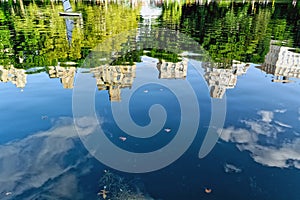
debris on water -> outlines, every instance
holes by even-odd
[[[161,91],[163,91],[162,87],[160,90]]]
[[[129,199],[132,200],[139,200],[137,199],[144,200],[150,200],[154,199],[150,197],[146,194],[147,192],[143,190],[143,183],[139,183],[137,179],[129,179],[122,177],[117,174],[107,170],[107,173],[104,173],[102,177],[100,178],[99,183],[100,191],[97,195],[101,195],[99,199],[123,200]],[[105,192],[105,198],[103,195]]]
[[[210,188],[205,188],[204,192],[205,190],[205,194],[206,192],[208,194],[212,192],[212,189]]]
[[[105,190],[105,189],[104,189],[100,190],[100,192],[98,194],[98,195],[102,195],[102,198],[105,199],[106,199],[107,195],[107,194],[110,192]]]
[[[224,169],[226,173],[241,173],[242,171],[243,170],[231,164],[226,163],[224,166]]]
[[[119,139],[123,141],[123,142],[127,140],[127,138],[122,136],[120,136]]]
[[[148,93],[149,91],[148,90],[144,90],[144,93]]]
[[[172,131],[171,130],[170,128],[165,128],[164,131],[168,133]]]
[[[5,195],[8,196],[12,194],[12,192],[6,192]]]

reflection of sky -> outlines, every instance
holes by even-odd
[[[28,84],[22,93],[7,84],[1,85],[1,93],[5,98],[1,98],[1,107],[4,114],[0,116],[2,124],[1,128],[0,163],[0,199],[89,199],[82,191],[82,187],[97,187],[97,180],[87,180],[81,181],[81,177],[87,174],[94,176],[101,175],[98,171],[93,173],[89,157],[81,151],[82,147],[69,119],[62,119],[52,128],[48,131],[51,119],[71,115],[71,97],[72,91],[63,89],[58,79],[49,79],[47,74],[42,73],[28,76]],[[300,158],[299,151],[300,132],[299,128],[300,112],[298,95],[299,85],[295,83],[285,84],[272,83],[269,77],[254,68],[250,68],[246,76],[240,76],[235,89],[227,91],[228,99],[228,106],[227,127],[221,137],[223,141],[233,142],[241,151],[249,152],[255,161],[266,166],[274,166],[282,168],[291,167],[300,168],[299,163]],[[254,174],[262,178],[250,177],[251,186],[255,191],[262,188],[270,194],[285,183],[285,190],[289,190],[289,197],[294,197],[299,194],[293,185],[297,180],[297,171],[265,168],[263,167],[255,168],[253,173],[244,158],[245,154],[241,155],[234,153],[232,160],[222,154],[213,154],[218,151],[218,144],[214,150],[206,159],[198,160],[189,154],[187,163],[180,160],[173,165],[161,172],[156,173],[149,187],[158,196],[164,196],[173,195],[173,199],[190,195],[198,199],[202,191],[198,187],[206,186],[208,181],[212,180],[213,194],[220,198],[227,194],[233,195],[239,190],[243,199],[264,199],[262,198],[254,198],[256,191],[249,197],[247,177]],[[189,71],[187,79],[192,82],[196,89],[202,111],[207,107],[209,95],[205,84],[201,84],[194,71]],[[96,108],[108,109],[109,103],[107,91],[96,91]],[[208,159],[213,156],[224,158],[221,169],[211,167],[220,164],[218,160],[214,161]],[[233,184],[247,185],[243,188],[234,188],[229,184],[237,175],[240,181]],[[147,87],[147,94],[141,87],[140,96],[150,95],[153,91]],[[199,140],[194,146],[196,156],[201,145]],[[167,176],[164,184],[157,184],[157,180],[161,180],[161,176]],[[193,171],[193,162],[197,161],[202,164]],[[212,172],[217,174],[219,169],[222,173],[229,172],[224,175],[211,176]],[[126,145],[130,144],[130,138],[123,144],[114,136],[121,145]],[[285,177],[287,172],[294,172],[281,181],[278,177]],[[276,196],[280,193],[278,192],[271,197],[275,199],[285,199]],[[48,115],[48,120],[40,119],[42,115]],[[180,177],[184,175],[192,178],[184,180]],[[220,180],[224,180],[224,185],[218,187]],[[152,76],[158,78],[158,70]],[[5,192],[12,192],[10,196],[5,196]],[[182,79],[175,83],[180,86]],[[190,180],[195,180],[195,184],[190,184]],[[235,118],[242,118],[245,120],[239,121]],[[107,118],[107,111],[102,114]],[[263,182],[264,178],[271,183]],[[203,113],[202,120],[207,117]],[[166,138],[173,135],[165,134]],[[157,93],[163,93],[158,88]],[[180,95],[186,95],[184,90]],[[182,184],[187,184],[183,190]],[[145,73],[141,76],[150,76]],[[276,176],[270,177],[273,172]],[[83,124],[88,124],[83,119]],[[194,70],[190,66],[188,70]],[[257,111],[253,116],[253,110]],[[137,68],[142,72],[142,68]],[[172,127],[172,132],[176,130]],[[150,177],[146,177],[149,182]],[[168,187],[164,188],[168,183]],[[94,191],[94,195],[98,192]]]
[[[39,193],[42,190],[46,190],[45,194],[47,194],[53,198],[55,197],[71,199],[75,196],[80,199],[82,197],[78,191],[78,180],[80,176],[72,171],[80,164],[87,160],[87,155],[82,155],[84,154],[77,149],[80,147],[78,137],[74,129],[70,119],[62,118],[52,129],[42,132],[36,134],[17,141],[14,141],[0,146],[0,199],[5,199],[5,196],[9,199],[13,198],[22,199],[31,199],[41,197]],[[80,173],[81,175],[89,172],[89,167],[85,166]],[[77,155],[79,159],[69,158],[71,151]],[[30,193],[36,196],[26,196],[29,195],[28,191],[32,191]],[[12,194],[7,196],[5,194],[8,192],[12,192]],[[74,150],[76,146],[77,150]]]
[[[72,116],[72,90],[65,90],[62,86],[58,78],[50,79],[48,74],[44,73],[33,74],[27,75],[27,84],[23,92],[11,84],[0,83],[0,89],[2,98],[0,98],[0,108],[1,112],[0,119],[1,124],[6,126],[0,126],[0,144],[3,144],[9,141],[23,138],[33,133],[51,128],[50,119],[62,116]],[[43,120],[42,116],[47,116],[49,120]]]
[[[257,112],[261,119],[253,120],[242,120],[241,123],[245,125],[245,128],[239,128],[231,126],[222,130],[221,139],[227,142],[231,142],[236,143],[236,145],[240,151],[246,151],[250,152],[251,157],[257,162],[266,166],[283,168],[290,167],[294,167],[300,169],[300,137],[297,137],[296,131],[292,131],[293,127],[286,122],[284,122],[277,120],[278,116],[286,114],[286,110],[278,110],[270,111],[262,110]]]

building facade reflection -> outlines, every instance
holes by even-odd
[[[72,89],[74,85],[74,79],[76,72],[76,67],[68,67],[54,66],[50,66],[48,71],[50,79],[51,78],[60,78],[60,80],[62,84],[65,89]]]
[[[188,61],[186,59],[184,60],[176,63],[170,62],[166,62],[162,60],[163,61],[158,62],[157,67],[157,68],[159,72],[159,78],[162,79],[182,79],[186,78],[187,74],[187,66]]]
[[[203,67],[205,71],[205,73],[204,77],[210,88],[210,96],[213,98],[223,98],[224,95],[227,89],[230,89],[235,87],[237,83],[237,77],[242,75],[246,73],[250,65],[245,63],[233,60],[232,62],[232,66],[229,68],[223,69],[225,68],[215,68],[213,63],[211,63],[207,62],[202,64]]]
[[[275,45],[276,41],[271,41],[269,53],[265,56],[265,60],[263,64],[259,68],[269,74],[273,74],[275,76],[273,80],[271,81],[276,82],[284,82],[282,83],[290,82],[289,78],[300,78],[300,54],[292,51],[296,50],[293,48]]]
[[[116,66],[104,65],[94,68],[90,69],[90,72],[94,74],[94,76],[96,79],[98,90],[108,90],[109,94],[110,101],[121,101],[121,89],[124,88],[131,88],[133,81],[135,77],[136,65],[120,65]]]
[[[14,66],[9,66],[6,68],[2,66],[0,66],[0,82],[10,82],[15,85],[19,88],[24,88],[27,82],[27,74],[24,72],[27,72],[23,69],[19,69],[12,67]]]

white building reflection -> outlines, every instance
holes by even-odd
[[[187,59],[184,60],[176,63],[170,62],[161,61],[157,64],[157,68],[159,72],[159,78],[162,79],[182,79],[186,78],[187,74],[187,72],[188,62]]]
[[[136,66],[134,65],[122,65],[114,66],[105,65],[90,69],[90,72],[94,74],[94,76],[96,79],[98,90],[108,90],[109,94],[110,101],[121,101],[121,89],[124,88],[131,88],[133,81],[135,77]]]
[[[278,82],[290,82],[289,78],[300,78],[300,54],[292,51],[296,50],[295,49],[288,47],[280,46],[276,45],[276,41],[271,41],[269,53],[265,56],[265,60],[263,64],[259,68],[269,74],[273,74],[275,78],[271,81]]]
[[[68,67],[54,66],[50,66],[48,71],[50,79],[51,78],[60,78],[60,80],[62,84],[65,89],[72,89],[74,85],[74,79],[76,72],[76,67]]]
[[[213,63],[203,63],[202,65],[205,71],[205,75],[204,77],[208,84],[210,88],[210,96],[213,98],[222,98],[224,95],[227,89],[231,89],[235,87],[237,83],[237,77],[242,75],[246,73],[249,67],[249,64],[248,64],[234,60],[231,67],[226,69],[220,68],[215,68]]]
[[[8,66],[6,69],[4,66],[0,66],[0,82],[5,82],[3,83],[10,82],[15,85],[19,88],[24,88],[27,82],[27,74],[24,72],[27,72],[23,69],[19,69],[12,67],[14,66]]]

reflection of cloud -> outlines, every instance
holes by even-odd
[[[259,111],[258,114],[260,114],[262,116],[262,120],[263,122],[267,122],[268,123],[272,121],[274,115],[273,112],[269,111],[267,111],[261,110],[263,111]]]
[[[62,119],[54,128],[28,137],[18,141],[13,142],[0,146],[0,199],[16,197],[23,199],[33,199],[33,198],[23,197],[27,195],[29,190],[39,190],[46,186],[50,190],[46,190],[49,196],[55,195],[61,198],[68,198],[69,200],[70,195],[75,196],[78,194],[72,192],[77,192],[77,181],[74,175],[71,174],[67,175],[71,169],[75,168],[86,159],[86,155],[81,155],[79,159],[67,161],[71,149],[74,154],[83,154],[78,148],[79,147],[78,142],[80,142],[71,122],[70,119]],[[9,197],[2,196],[9,191],[13,192]],[[56,185],[59,189],[55,189],[52,185]],[[49,185],[49,181],[54,183]]]
[[[227,142],[242,143],[248,143],[250,141],[256,141],[257,139],[257,137],[256,136],[251,134],[248,130],[244,129],[235,129],[234,127],[230,127],[222,130],[221,139]],[[255,138],[252,138],[253,137]]]
[[[242,172],[242,169],[241,169],[237,167],[232,164],[227,163],[224,165],[224,169],[226,173],[238,173]]]
[[[293,128],[289,125],[278,121],[273,121],[280,126],[288,128]]]
[[[244,123],[252,130],[257,134],[264,135],[268,137],[274,136],[275,138],[276,136],[276,134],[283,131],[282,127],[275,125],[276,124],[270,125],[269,123],[261,121],[241,121]]]
[[[229,127],[223,130],[221,135],[221,139],[227,142],[233,142],[238,144],[236,144],[240,151],[249,151],[253,159],[257,162],[267,166],[278,167],[284,168],[287,167],[291,167],[300,168],[300,138],[297,138],[291,141],[286,140],[278,144],[280,142],[277,138],[278,133],[283,133],[289,129],[293,127],[282,122],[276,121],[278,120],[273,121],[274,116],[274,112],[266,111],[260,111],[257,113],[261,116],[261,120],[247,120],[241,121],[249,128],[239,128]],[[276,112],[279,113],[285,113],[283,112]]]
[[[288,110],[284,109],[277,109],[273,111],[276,113],[284,113]]]
[[[267,166],[276,167],[281,167],[281,168],[294,166],[295,167],[300,169],[300,164],[299,166],[300,158],[300,138],[295,139],[292,143],[284,143],[281,147],[277,148],[272,146],[266,146],[260,145],[257,143],[242,144],[238,145],[238,148],[242,151],[246,150],[251,152],[252,155],[251,155],[253,159],[257,162]]]
[[[86,186],[86,177],[91,176],[91,171],[95,169],[93,163],[92,157],[82,145],[74,126],[72,119],[66,118],[61,118],[53,128],[27,137],[18,141],[14,141],[0,146],[0,200],[17,199],[28,200],[37,199],[41,199],[45,200],[50,199],[91,199],[93,192],[91,195],[91,189],[99,184],[93,182]],[[98,125],[98,121],[88,117],[82,117],[75,120],[81,138],[85,139],[92,133]],[[96,199],[96,190],[94,196]],[[84,176],[84,182],[82,179]]]
[[[43,185],[43,187],[36,191],[32,192],[32,194],[25,197],[29,200],[34,199],[84,199],[83,194],[79,193],[78,180],[76,176],[77,175],[71,173],[67,173],[60,176],[53,181],[50,181],[50,184],[47,183]],[[22,199],[26,199],[23,197],[22,195]]]

